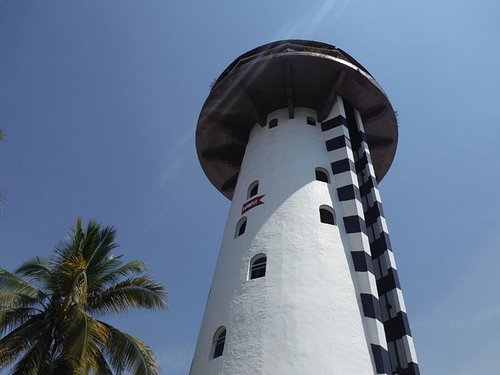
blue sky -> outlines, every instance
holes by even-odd
[[[48,255],[79,217],[118,227],[119,250],[125,258],[145,260],[153,276],[168,287],[170,311],[138,313],[110,318],[111,322],[150,343],[164,366],[162,374],[187,374],[200,325],[229,203],[208,181],[198,163],[193,139],[198,113],[208,93],[210,84],[234,58],[250,49],[270,41],[289,38],[311,39],[333,44],[347,51],[370,71],[386,91],[399,116],[400,137],[395,161],[380,188],[422,373],[429,375],[491,374],[496,372],[500,345],[500,207],[498,191],[500,184],[500,70],[500,3],[496,0],[451,0],[410,2],[398,0],[276,1],[142,1],[120,0],[56,1],[0,0],[0,126],[7,136],[0,144],[0,188],[4,196],[0,209],[0,266],[11,270],[35,255]]]

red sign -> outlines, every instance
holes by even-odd
[[[251,209],[265,203],[261,200],[264,196],[265,195],[261,195],[254,198],[243,204],[242,209],[242,214],[243,214]]]

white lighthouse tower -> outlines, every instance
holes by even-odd
[[[420,374],[377,185],[391,165],[397,145],[397,126],[394,111],[383,90],[365,68],[345,52],[329,44],[298,40],[285,40],[258,47],[237,58],[216,81],[202,109],[197,126],[196,143],[200,163],[209,179],[232,202],[190,373],[194,375],[307,375]]]

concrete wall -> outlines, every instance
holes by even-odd
[[[316,112],[303,108],[295,108],[295,119],[289,119],[286,108],[269,114],[267,120],[278,119],[278,125],[272,128],[255,126],[252,130],[230,210],[191,370],[191,375],[228,374],[273,374],[373,374],[374,370],[360,310],[357,281],[352,276],[352,262],[341,219],[340,207],[333,183],[328,184],[315,180],[315,168],[321,167],[328,171],[331,181],[330,157],[326,150],[324,138],[319,123],[315,126],[306,124],[306,117],[316,118]],[[249,261],[258,253],[267,254],[267,271],[265,277],[248,281]],[[254,180],[259,180],[259,190],[257,196],[264,195],[263,202],[242,215],[242,206],[247,200],[247,189]],[[213,335],[220,326],[225,326],[227,331],[224,354],[211,360]],[[336,212],[338,226],[320,223],[319,210],[320,205],[332,206]],[[244,215],[247,219],[245,234],[235,238],[236,225]]]

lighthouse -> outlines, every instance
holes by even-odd
[[[267,44],[245,53],[232,62],[214,83],[199,116],[196,133],[196,148],[201,165],[211,183],[225,196],[232,201],[189,375],[227,375],[420,374],[386,221],[383,212],[378,184],[387,172],[395,155],[398,133],[395,113],[384,91],[366,69],[346,52],[329,44],[300,40],[285,40]]]

